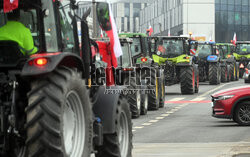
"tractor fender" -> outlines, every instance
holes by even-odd
[[[219,61],[219,57],[215,55],[210,55],[207,57],[207,61],[210,62],[218,62]]]
[[[115,122],[116,112],[118,101],[120,96],[120,92],[115,92],[118,94],[114,94],[107,92],[105,87],[101,86],[100,86],[96,94],[95,95],[94,99],[96,99],[93,105],[93,111],[96,117],[100,118],[103,128],[103,133],[106,134],[110,134],[115,133]],[[124,87],[118,86],[112,86],[107,88],[113,90],[120,91],[125,88]]]
[[[81,58],[78,56],[72,53],[68,53],[64,52],[66,53],[53,53],[37,54],[30,56],[30,57],[23,67],[21,75],[24,76],[33,76],[45,74],[49,73],[53,71],[60,65],[72,68],[76,68],[84,74],[84,66]],[[36,64],[36,60],[40,58],[44,58],[47,59],[47,64],[43,65],[45,66],[40,66]]]

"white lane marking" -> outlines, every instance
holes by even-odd
[[[146,126],[148,126],[152,124],[153,123],[144,123],[141,125]]]
[[[160,120],[166,118],[164,117],[157,117],[154,119]]]
[[[138,127],[134,127],[134,129],[141,129],[145,127],[143,126],[136,126]]]
[[[170,111],[175,112],[179,110],[180,109],[175,108]]]
[[[231,83],[226,83],[221,85],[218,87],[206,92],[207,93],[204,93],[198,97],[203,97],[208,95],[213,92],[227,85],[234,83],[235,82],[229,82]]]
[[[174,112],[170,111],[165,112],[168,114],[172,114]]]
[[[132,130],[132,132],[135,132],[137,130]]]
[[[175,109],[181,109],[182,107],[183,106],[179,106],[175,107]]]
[[[161,114],[161,116],[162,116],[166,117],[170,115],[168,114]]]
[[[150,120],[149,123],[155,123],[159,121],[160,120]]]
[[[179,98],[174,98],[166,101],[179,101],[185,99],[184,97],[177,97]]]
[[[206,99],[206,97],[197,97],[191,100],[192,101],[200,101]]]

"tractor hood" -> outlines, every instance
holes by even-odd
[[[242,55],[235,53],[232,54],[235,56],[236,60],[240,60],[243,56],[244,57],[248,59],[250,59],[250,54],[244,55]]]
[[[249,93],[250,95],[250,86],[243,86],[239,87],[231,88],[228,89],[219,91],[213,94],[212,93],[212,97],[217,97],[227,95],[238,95],[245,94]]]

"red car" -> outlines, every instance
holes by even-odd
[[[232,88],[225,90],[220,91],[212,95],[212,116],[217,118],[221,118],[232,119],[236,122],[241,125],[249,126],[250,124],[250,86],[241,86],[243,87]]]

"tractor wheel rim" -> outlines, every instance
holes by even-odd
[[[64,145],[65,151],[67,156],[72,157],[78,157],[82,155],[84,150],[85,138],[86,133],[85,126],[85,117],[84,112],[81,101],[79,95],[74,91],[72,91],[68,93],[66,102],[65,107],[63,113],[63,133]]]
[[[146,94],[144,102],[145,106],[144,107],[146,111],[148,108],[148,94]]]
[[[249,123],[250,121],[250,105],[242,105],[239,110],[239,119],[244,123]]]
[[[129,144],[129,131],[128,127],[127,114],[126,116],[125,112],[121,112],[120,116],[120,120],[119,121],[120,125],[118,133],[119,133],[118,137],[119,139],[119,143],[121,155],[121,157],[127,157],[128,150]]]
[[[155,90],[156,95],[156,99],[158,99],[158,79],[156,77],[156,92]]]
[[[141,107],[141,95],[139,90],[138,89],[136,93],[137,107],[138,111],[140,111]]]

